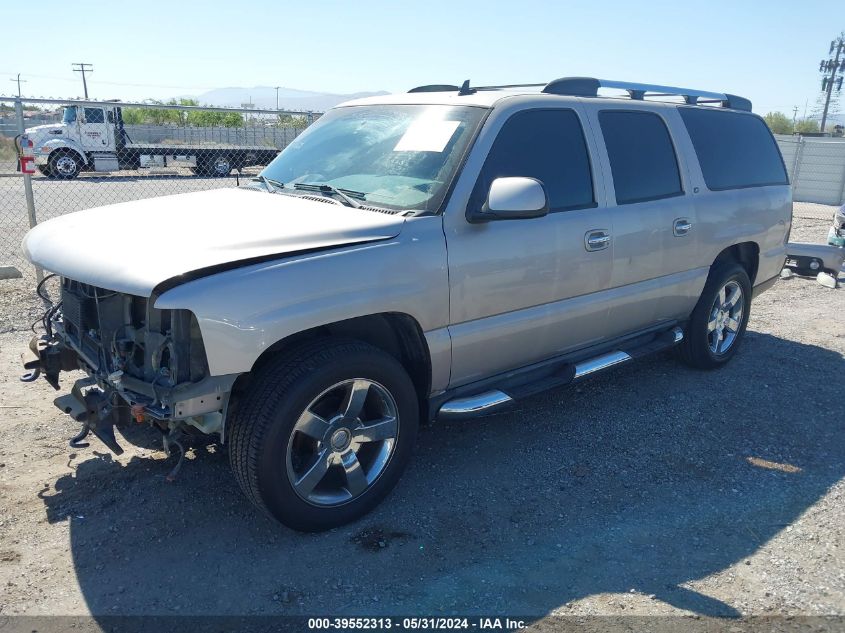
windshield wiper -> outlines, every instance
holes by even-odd
[[[333,195],[341,199],[343,203],[350,207],[357,208],[361,208],[362,204],[349,196],[364,198],[366,194],[359,192],[346,189],[339,189],[327,184],[294,183],[294,188],[299,190],[314,191]]]
[[[260,174],[255,178],[262,182],[265,186],[268,192],[273,193],[277,193],[277,187],[282,189],[285,187],[284,183],[271,179],[267,177],[262,174]]]

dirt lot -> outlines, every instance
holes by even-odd
[[[606,374],[576,388],[553,391],[521,403],[518,410],[469,423],[437,424],[421,432],[416,457],[396,491],[380,508],[354,525],[314,536],[294,533],[257,514],[240,493],[229,470],[223,446],[195,446],[176,483],[164,482],[171,465],[152,436],[139,432],[122,456],[114,457],[97,440],[81,451],[67,446],[78,425],[52,407],[53,391],[44,381],[29,385],[18,382],[18,353],[39,310],[26,281],[0,282],[0,404],[4,433],[0,455],[0,614],[354,614],[515,613],[544,619],[559,614],[695,614],[700,615],[845,614],[845,289],[829,290],[809,279],[784,279],[756,301],[743,350],[729,367],[708,374],[685,369],[667,354]],[[794,240],[824,241],[832,208],[796,204]]]

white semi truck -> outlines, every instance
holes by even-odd
[[[277,148],[262,146],[224,145],[147,144],[133,143],[125,129],[120,105],[70,105],[64,108],[61,123],[42,125],[27,129],[21,139],[32,141],[35,163],[41,173],[50,178],[74,179],[83,171],[107,172],[148,167],[183,166],[190,167],[196,175],[222,177],[230,174],[232,170],[255,165],[267,165],[279,153]]]

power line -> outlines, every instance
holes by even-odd
[[[88,99],[88,94],[86,78],[86,72],[93,72],[93,65],[86,63],[72,63],[72,67],[73,66],[77,68],[73,68],[74,72],[80,72],[82,75],[85,99]]]

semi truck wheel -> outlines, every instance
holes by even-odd
[[[198,165],[198,171],[200,175],[210,177],[223,177],[227,176],[231,173],[232,167],[231,160],[226,156],[218,156],[204,159]]]
[[[230,463],[240,486],[253,503],[286,526],[303,531],[322,531],[353,521],[374,508],[396,485],[410,458],[417,432],[419,415],[416,391],[406,371],[394,357],[371,345],[352,340],[320,340],[305,344],[286,355],[277,357],[258,370],[246,391],[237,398],[227,423]]]
[[[72,179],[77,177],[82,167],[81,162],[77,156],[72,152],[59,150],[52,153],[48,162],[49,170],[53,177],[63,179]]]

